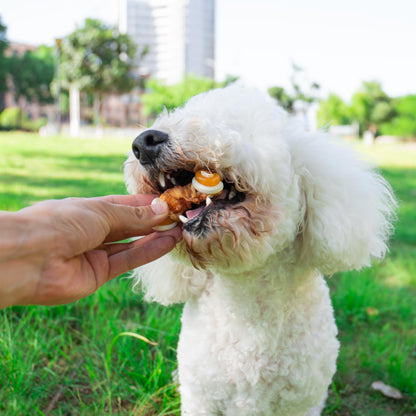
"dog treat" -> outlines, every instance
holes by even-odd
[[[210,195],[216,195],[221,193],[224,186],[219,174],[209,172],[204,170],[200,170],[196,172],[195,176],[192,181],[194,188],[203,193]]]
[[[154,230],[157,231],[166,231],[172,229],[177,225],[177,221],[172,220],[171,218],[168,218],[158,225],[153,227]]]
[[[158,231],[161,231],[173,228],[180,219],[179,216],[186,211],[191,209],[193,204],[198,205],[205,201],[210,196],[221,194],[224,186],[219,175],[216,173],[212,173],[202,170],[196,171],[196,173],[191,183],[184,186],[176,186],[169,189],[160,195],[158,199],[166,202],[169,208],[170,212],[169,218],[167,223],[164,222],[158,226],[152,228]],[[163,229],[158,228],[163,227]]]
[[[207,195],[200,192],[193,187],[192,183],[184,186],[176,186],[169,189],[160,195],[159,199],[163,200],[167,203],[170,210],[170,218],[174,220],[179,220],[179,215],[187,210],[191,209],[193,204],[199,204],[205,200],[206,200]]]
[[[177,222],[178,221],[171,219],[173,218],[168,217],[168,218],[161,222],[159,225],[152,227],[155,231],[166,231],[172,229],[176,226]],[[159,199],[160,198],[155,198],[152,202],[152,204],[156,203]]]

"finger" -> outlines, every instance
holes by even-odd
[[[153,233],[140,238],[140,239],[128,242],[123,242],[107,243],[102,245],[99,249],[104,250],[109,257],[120,252],[125,251],[133,247],[138,247],[143,246],[147,242],[158,238],[157,233]]]
[[[104,244],[100,249],[105,251],[109,257],[113,255],[130,249],[135,247],[136,248],[142,247],[150,241],[157,239],[158,237],[156,233],[153,233],[134,241],[122,243],[114,243]]]
[[[102,250],[106,252],[108,256],[119,253],[120,252],[128,249],[132,244],[131,242],[121,243],[115,242],[117,243],[110,243],[104,244],[96,249],[101,250]]]
[[[174,238],[177,244],[182,238],[182,231],[180,227],[175,227],[174,229],[162,232],[155,232],[139,239],[130,242],[120,243],[110,243],[104,244],[96,249],[105,251],[109,257],[113,255],[132,248],[137,248],[145,246],[149,242],[156,239],[166,236],[170,236]]]
[[[101,197],[93,198],[91,199],[97,199],[106,201],[115,204],[133,206],[143,206],[150,205],[153,199],[157,198],[157,195],[145,194],[134,194],[132,195],[110,195]]]
[[[134,243],[137,243],[126,250],[115,254],[109,257],[109,263],[110,267],[108,277],[111,279],[133,269],[155,260],[171,251],[176,246],[176,241],[174,237],[168,235],[153,239],[142,243],[142,240],[138,240]]]
[[[137,236],[147,235],[154,232],[153,227],[159,224],[167,218],[169,211],[167,205],[164,201],[159,201],[157,204],[144,206],[135,207],[113,204],[106,204],[100,207],[101,213],[107,222],[109,229],[104,242],[111,242],[118,241]]]

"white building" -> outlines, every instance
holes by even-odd
[[[128,33],[141,49],[148,45],[149,51],[141,63],[139,70],[142,75],[150,75],[169,84],[177,83],[186,75],[194,75],[214,78],[215,20],[215,0],[120,0],[119,30],[123,33]]]

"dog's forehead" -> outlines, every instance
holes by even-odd
[[[254,94],[254,99],[250,101],[251,94],[248,94],[243,102],[231,97],[233,91],[222,90],[193,97],[183,108],[177,109],[170,113],[164,112],[155,122],[152,128],[159,129],[172,136],[172,138],[183,142],[189,139],[197,143],[202,140],[210,144],[228,146],[233,143],[237,145],[240,141],[260,144],[266,141],[277,141],[281,136],[280,132],[286,114],[273,103],[266,99],[261,95]]]
[[[279,118],[284,114],[269,95],[258,90],[233,85],[225,88],[216,89],[194,96],[182,107],[169,114],[169,118],[175,119],[179,117],[191,119],[192,118],[201,118],[214,121],[217,120],[225,120],[229,122],[235,122],[253,118],[258,118],[263,119],[264,117]],[[164,119],[168,114],[166,110],[162,115]]]

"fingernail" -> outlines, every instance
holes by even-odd
[[[168,207],[165,201],[160,201],[157,199],[156,199],[152,201],[151,206],[152,209],[155,214],[158,215],[164,214],[168,212]]]

